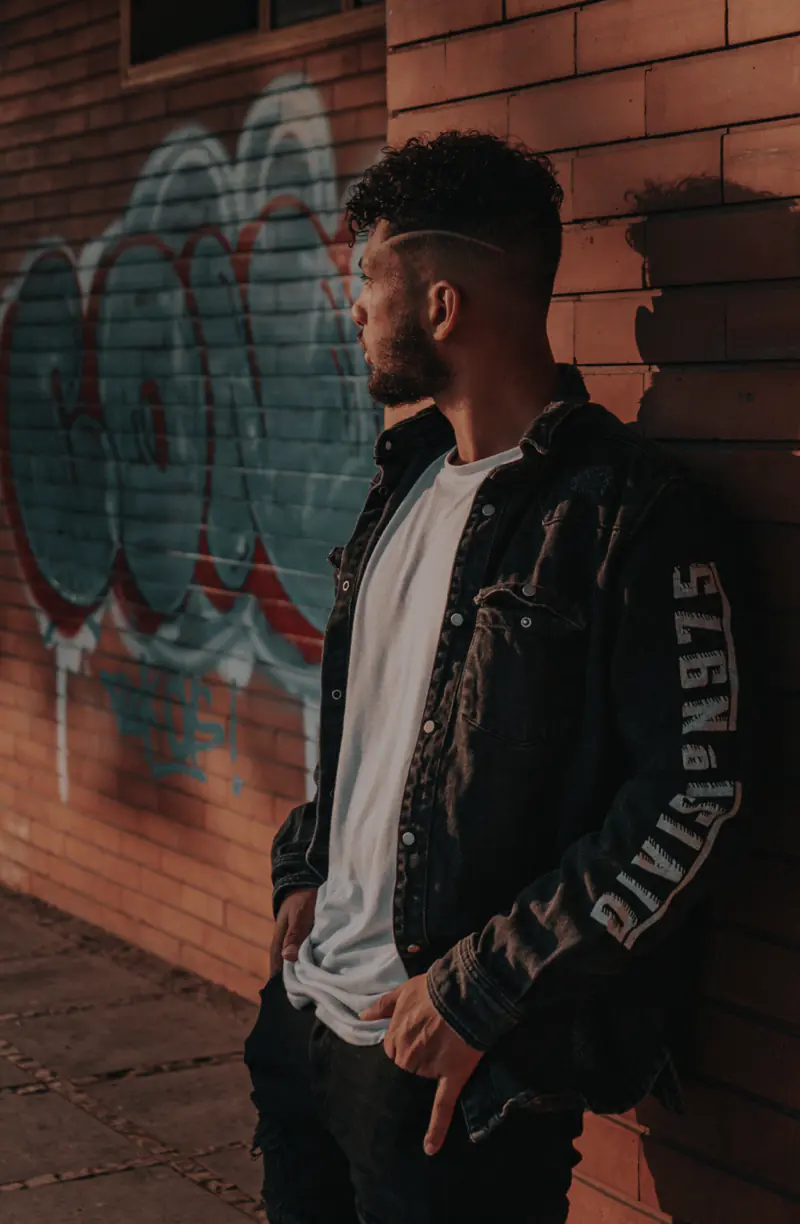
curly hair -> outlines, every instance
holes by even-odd
[[[412,137],[401,147],[385,147],[382,159],[368,169],[350,191],[346,205],[346,219],[353,241],[370,233],[380,221],[387,221],[391,235],[423,230],[448,230],[494,243],[533,257],[538,290],[549,299],[561,254],[561,225],[559,212],[563,197],[550,160],[519,143],[510,143],[490,134],[476,131],[448,131],[434,137]]]

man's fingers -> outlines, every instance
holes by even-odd
[[[387,1018],[393,1014],[400,988],[396,988],[384,995],[360,1014],[360,1019],[369,1021]]]
[[[440,1150],[444,1142],[453,1117],[459,1094],[459,1087],[452,1081],[444,1077],[439,1079],[432,1109],[430,1122],[424,1141],[424,1151],[429,1155],[433,1155]]]
[[[279,916],[276,922],[270,953],[270,976],[274,976],[280,970],[282,961],[282,949],[288,924],[288,916],[285,914]]]

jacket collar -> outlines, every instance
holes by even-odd
[[[455,445],[455,434],[449,422],[435,404],[379,433],[374,449],[375,463],[382,466],[386,462],[404,465],[419,453],[441,454]],[[580,371],[576,365],[559,364],[557,389],[554,398],[536,418],[518,443],[524,452],[534,451],[544,455],[551,449],[558,430],[574,412],[588,404],[590,398]]]

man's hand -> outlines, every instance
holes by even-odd
[[[417,975],[383,996],[360,1016],[367,1021],[391,1017],[390,1026],[384,1040],[384,1048],[388,1056],[401,1068],[426,1078],[438,1079],[438,1084],[430,1120],[423,1147],[427,1155],[433,1155],[443,1146],[460,1093],[484,1054],[466,1043],[446,1022],[430,1000],[425,975]]]
[[[309,934],[313,926],[317,894],[317,888],[303,888],[292,892],[284,900],[277,915],[270,955],[270,978],[281,970],[283,960],[296,961],[300,946]]]

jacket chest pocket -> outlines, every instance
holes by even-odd
[[[478,610],[462,677],[459,714],[471,724],[508,743],[520,745],[543,744],[574,720],[580,708],[585,667],[586,620],[581,610],[541,587],[513,582],[500,584],[479,591],[474,600]]]

